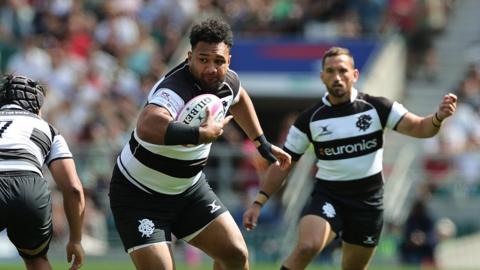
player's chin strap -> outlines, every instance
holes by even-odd
[[[277,158],[273,155],[272,150],[272,145],[267,140],[266,138],[263,134],[254,139],[254,142],[258,150],[262,157],[269,161],[271,163],[277,162]]]

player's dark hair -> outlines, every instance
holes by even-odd
[[[36,114],[38,114],[44,102],[44,98],[46,93],[45,88],[38,82],[30,79],[26,77],[11,74],[7,74],[2,76],[0,83],[0,106],[7,104],[14,104],[18,105],[24,109]]]
[[[352,62],[352,66],[355,67],[354,59],[352,55],[348,49],[347,48],[339,47],[332,47],[326,51],[323,56],[322,61],[322,67],[326,66],[325,65],[326,58],[331,57],[342,55],[346,55],[350,57]]]
[[[219,19],[208,19],[206,20],[194,25],[191,29],[190,36],[189,36],[192,49],[200,42],[205,42],[211,44],[217,44],[223,42],[230,48],[233,46],[233,34],[230,25],[223,21]]]

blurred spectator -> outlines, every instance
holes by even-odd
[[[428,211],[424,198],[418,198],[414,203],[411,209],[404,226],[403,234],[399,249],[402,263],[410,265],[427,266],[435,266],[434,250],[437,244],[437,238],[433,219]]]
[[[472,195],[476,193],[480,182],[480,155],[478,151],[480,144],[480,118],[473,108],[464,102],[460,102],[457,106],[457,110],[456,115],[446,122],[444,127],[436,140],[430,140],[426,148],[429,152],[428,155],[430,161],[436,160],[438,165],[443,160],[443,164],[454,170],[457,174],[457,178],[452,180],[457,182],[456,184],[464,187],[462,196],[467,195]]]
[[[19,74],[23,74],[36,80],[41,81],[46,81],[47,77],[51,70],[51,60],[49,55],[44,49],[40,48],[38,42],[41,41],[33,36],[27,37],[21,40],[20,49],[10,57],[7,63],[7,73]]]
[[[480,75],[474,67],[470,67],[467,71],[464,80],[462,78],[457,91],[458,101],[456,114],[445,123],[437,138],[428,140],[425,148],[427,164],[434,165],[438,165],[443,164],[444,169],[454,170],[457,174],[456,184],[462,187],[456,195],[463,197],[477,194],[479,192],[480,176]],[[440,167],[427,167],[427,173],[434,172],[430,170]]]
[[[17,41],[29,37],[33,31],[34,11],[29,4],[27,0],[8,0],[6,1],[1,1],[0,6],[0,34],[1,40],[8,40],[12,39]]]
[[[85,195],[85,220],[82,235],[82,244],[84,247],[86,254],[97,256],[104,255],[107,250],[108,245],[107,240],[108,235],[107,230],[106,216],[97,206],[93,200],[92,195],[87,189]],[[67,221],[63,214],[63,202],[58,190],[54,189],[52,193],[52,208],[53,236],[52,245],[64,245],[68,240],[68,229]]]
[[[421,73],[425,79],[432,81],[436,79],[438,68],[438,61],[435,48],[433,42],[437,35],[443,31],[447,23],[450,4],[451,0],[390,0],[386,12],[386,19],[385,27],[389,28],[393,27],[398,29],[405,38],[407,45],[408,54],[407,59],[407,74],[408,78],[414,78]]]
[[[465,77],[461,81],[457,91],[458,91],[459,98],[469,105],[474,109],[476,113],[480,114],[480,65],[474,64],[470,64],[467,69]]]
[[[435,227],[439,241],[444,241],[456,236],[457,232],[457,227],[453,221],[451,219],[447,218],[441,218],[436,222]]]
[[[86,190],[85,202],[86,202],[85,218],[82,243],[84,245],[86,254],[96,256],[100,256],[104,255],[108,249],[107,237],[108,235],[107,229],[107,225],[105,213],[100,210],[94,201],[92,191],[95,192],[94,190]]]

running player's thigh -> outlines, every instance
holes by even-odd
[[[299,234],[298,245],[314,247],[320,251],[333,240],[336,236],[335,232],[332,229],[330,223],[323,218],[319,216],[315,215],[306,215],[301,218],[299,225]]]
[[[369,263],[375,252],[376,248],[374,247],[366,247],[358,245],[348,243],[343,240],[342,247],[342,270],[358,270],[367,269]]]
[[[164,242],[160,242],[162,243],[157,243],[141,248],[135,250],[129,253],[130,256],[137,270],[171,270],[175,269],[173,255],[170,244]]]
[[[247,253],[247,249],[246,244],[240,231],[232,216],[231,216],[229,212],[224,212],[204,228],[199,234],[189,241],[190,244],[202,250],[207,254],[214,258],[220,258],[231,257],[237,253],[243,253],[238,255],[241,256]]]

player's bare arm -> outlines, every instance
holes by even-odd
[[[167,128],[170,121],[173,121],[173,118],[168,111],[164,108],[160,106],[152,104],[148,104],[142,111],[139,116],[137,123],[136,131],[139,138],[147,142],[155,144],[164,144],[164,139]]]
[[[445,95],[440,103],[436,112],[430,115],[425,117],[421,117],[412,113],[407,113],[399,123],[396,130],[401,133],[407,135],[414,137],[421,138],[426,138],[431,137],[437,134],[444,120],[454,114],[456,109],[457,97],[456,95],[450,93]]]
[[[239,101],[235,104],[230,107],[229,111],[233,116],[235,120],[250,139],[253,140],[264,133],[261,127],[251,99],[248,94],[246,90],[242,87],[240,87],[239,97]]]
[[[174,119],[166,109],[160,106],[152,104],[149,104],[144,108],[139,117],[137,123],[137,135],[143,140],[150,143],[164,145],[162,144],[169,144],[165,142],[165,136],[169,126]],[[207,108],[207,117],[200,127],[198,128],[198,140],[196,140],[195,144],[200,143],[208,143],[213,141],[223,133],[223,126],[227,124],[231,120],[232,116],[225,117],[222,122],[216,122],[211,115],[211,113]]]
[[[269,198],[279,190],[283,185],[292,168],[295,166],[296,162],[294,161],[284,168],[278,164],[274,163],[270,165],[266,173],[264,180],[260,184],[260,191],[257,195],[256,199],[249,207],[245,212],[243,216],[243,225],[247,230],[251,230],[255,228],[257,224],[260,213],[261,207],[267,202]]]
[[[289,166],[291,162],[291,158],[290,155],[278,147],[269,143],[263,135],[263,131],[261,127],[251,99],[246,90],[242,87],[240,87],[240,97],[238,102],[230,107],[230,112],[233,116],[235,120],[250,139],[254,141],[262,156],[271,162],[279,162],[281,168],[285,168]]]
[[[69,227],[69,240],[66,247],[67,253],[67,261],[72,263],[70,270],[81,268],[85,256],[84,251],[81,245],[82,229],[85,207],[85,202],[82,184],[76,172],[75,164],[73,159],[57,159],[50,164],[49,169],[56,184],[62,193],[65,212]]]

